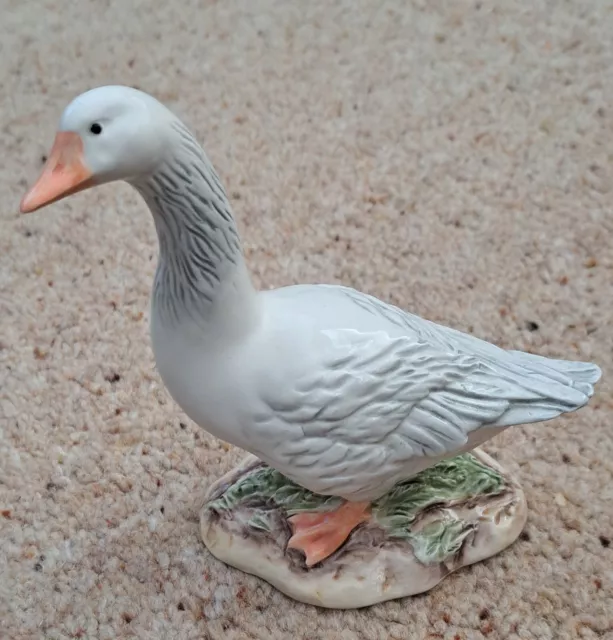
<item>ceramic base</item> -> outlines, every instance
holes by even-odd
[[[394,488],[390,493],[373,504],[371,521],[355,528],[342,547],[318,565],[307,569],[302,552],[286,548],[291,532],[287,516],[304,511],[327,510],[341,503],[338,499],[313,494],[297,486],[249,454],[237,468],[218,480],[208,491],[201,514],[201,534],[207,548],[221,561],[265,580],[290,597],[303,602],[328,608],[349,609],[367,606],[383,601],[422,593],[431,589],[452,572],[497,554],[516,540],[525,525],[527,514],[525,497],[517,482],[483,451],[476,449],[470,453],[443,462]]]

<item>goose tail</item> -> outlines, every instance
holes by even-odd
[[[535,372],[558,381],[562,384],[573,387],[585,395],[587,399],[591,398],[594,392],[594,385],[601,379],[602,371],[596,364],[585,362],[551,359],[543,356],[517,351],[508,352],[522,365]]]
[[[511,367],[517,374],[522,371],[521,382],[516,378],[526,397],[521,397],[523,393],[516,388],[519,393],[508,409],[497,421],[497,426],[509,426],[549,420],[565,413],[571,413],[586,405],[594,393],[594,385],[600,380],[602,373],[597,365],[590,363],[551,359],[542,356],[516,351],[509,351],[513,363]]]

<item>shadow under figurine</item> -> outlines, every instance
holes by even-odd
[[[595,364],[552,359],[500,347],[423,319],[352,288],[328,285],[300,285],[259,292],[251,283],[228,198],[215,171],[200,145],[181,121],[153,97],[125,86],[98,87],[77,97],[63,112],[55,142],[40,177],[21,202],[21,212],[28,213],[89,187],[117,180],[128,181],[141,195],[152,213],[159,240],[159,259],[152,292],[151,337],[157,368],[170,394],[191,419],[217,437],[254,454],[210,489],[201,516],[202,539],[213,554],[225,562],[265,579],[295,599],[327,607],[353,608],[429,590],[453,570],[498,553],[516,539],[526,521],[526,503],[520,487],[478,446],[510,426],[548,420],[586,405],[601,374]]]

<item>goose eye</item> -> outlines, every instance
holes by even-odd
[[[97,123],[93,123],[90,127],[91,134],[98,135],[102,132],[102,127],[101,125]]]

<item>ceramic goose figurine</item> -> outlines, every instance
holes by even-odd
[[[165,107],[149,95],[127,87],[111,86],[94,89],[76,98],[64,111],[52,151],[41,176],[20,204],[22,212],[30,212],[83,189],[116,180],[127,180],[142,196],[153,214],[159,242],[159,260],[152,293],[151,336],[158,370],[171,395],[191,419],[217,437],[249,451],[293,481],[314,492],[344,498],[343,505],[331,513],[303,513],[290,518],[293,534],[288,546],[302,550],[310,567],[337,550],[356,525],[369,519],[369,504],[402,481],[447,457],[468,451],[510,426],[548,420],[586,405],[601,372],[595,364],[550,359],[517,351],[507,351],[469,335],[429,322],[356,290],[340,286],[300,285],[259,293],[251,284],[228,198],[212,164],[187,128]]]

